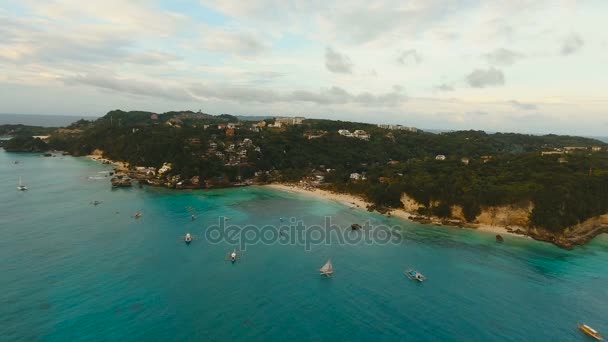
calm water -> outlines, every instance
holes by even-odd
[[[101,172],[109,168],[85,159],[66,157],[46,158],[35,155],[0,153],[0,341],[26,340],[59,341],[119,340],[124,341],[224,341],[237,340],[270,341],[326,340],[439,341],[585,341],[586,337],[576,330],[576,322],[585,322],[608,334],[608,240],[604,235],[586,247],[570,252],[526,239],[507,237],[503,245],[496,244],[492,235],[463,230],[427,227],[390,219],[331,202],[258,188],[192,192],[176,192],[153,188],[112,190]],[[224,257],[233,248],[226,244],[212,244],[200,239],[186,247],[179,237],[189,231],[200,237],[220,214],[231,218],[230,223],[277,224],[280,217],[295,217],[309,224],[321,222],[323,215],[332,215],[336,224],[368,221],[402,225],[405,240],[397,245],[318,245],[306,252],[301,245],[250,245],[240,262],[232,265]],[[411,282],[402,273],[407,266],[415,266],[429,278],[422,284]],[[332,280],[320,277],[317,270],[331,256],[336,272]],[[30,188],[26,193],[15,190],[19,175]],[[187,206],[194,206],[199,219],[191,222]],[[139,221],[129,217],[139,209],[145,214]],[[96,207],[89,203],[96,199],[104,202]]]
[[[83,118],[87,120],[93,120],[97,118],[92,116],[78,116],[56,115],[47,115],[25,114],[12,114],[0,113],[0,125],[5,124],[19,124],[49,127],[62,127],[70,124]]]

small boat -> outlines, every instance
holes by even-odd
[[[238,257],[236,250],[235,248],[231,253],[229,257],[231,262],[233,263],[237,261]]]
[[[17,189],[21,191],[24,191],[29,189],[24,185],[22,184],[22,180],[20,176],[19,181],[19,183]]]
[[[408,277],[409,278],[417,281],[422,282],[427,279],[426,278],[426,277],[419,272],[415,270],[408,270],[405,272]]]
[[[142,217],[142,213],[139,211],[134,214],[134,218],[138,219],[138,218]]]
[[[191,234],[189,233],[187,233],[184,237],[184,241],[186,244],[190,244],[192,242],[193,238]]]
[[[361,225],[357,223],[353,223],[352,225],[351,223],[351,229],[354,230],[358,230],[362,228],[362,226]]]
[[[92,201],[91,204],[95,206],[96,206],[102,203],[102,201],[94,200],[96,201]]]
[[[578,328],[584,333],[589,336],[599,341],[603,340],[603,337],[595,330],[589,326],[585,324],[578,324]]]
[[[331,277],[333,274],[333,267],[331,262],[331,258],[321,267],[320,272],[321,275],[325,275],[327,277]]]
[[[192,221],[196,220],[196,216],[195,215],[191,215],[191,219]]]

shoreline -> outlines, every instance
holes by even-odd
[[[305,188],[297,184],[289,183],[272,183],[268,184],[258,184],[256,185],[277,190],[301,194],[314,197],[318,199],[329,200],[340,203],[349,207],[364,210],[373,205],[372,203],[367,201],[359,196],[355,195],[334,192],[313,187]],[[451,225],[442,223],[440,219],[435,217],[430,218],[431,222],[427,223],[418,222],[410,218],[418,216],[403,209],[399,209],[391,208],[387,213],[391,217],[395,217],[406,221],[419,223],[423,225],[432,225],[437,227],[441,227],[465,229],[505,236],[510,236],[522,238],[532,238],[530,235],[520,234],[508,230],[507,227],[484,224],[470,224],[467,226]],[[102,152],[97,150],[92,154],[86,155],[85,157],[98,162],[114,165],[118,171],[128,171],[130,165],[126,162],[116,161],[103,157]]]
[[[347,206],[365,210],[373,204],[356,195],[338,193],[316,188],[307,189],[295,184],[288,184],[272,183],[260,186],[282,191],[306,195],[321,199],[329,200],[340,203]],[[444,225],[446,224],[437,225],[435,221],[440,222],[434,217],[433,222],[427,224],[429,225],[452,228],[470,229],[469,230],[502,235],[507,236],[513,236],[523,238],[530,238],[529,236],[515,233],[508,231],[506,227],[481,224],[476,224],[471,227],[463,227],[452,225]],[[391,217],[394,217],[411,222],[417,222],[409,217],[417,216],[402,209],[391,209],[389,212]]]

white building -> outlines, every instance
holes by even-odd
[[[442,161],[446,160],[446,156],[444,155],[438,155],[434,158],[437,160]]]
[[[284,125],[298,125],[302,124],[303,120],[305,120],[305,118],[303,117],[280,117],[275,119],[275,123],[278,122],[279,122]]]
[[[339,130],[338,129],[338,134],[342,136],[351,137],[352,137],[352,133],[348,130],[343,129]]]
[[[371,137],[366,131],[362,130],[355,130],[352,135],[354,137],[364,140],[369,140]]]
[[[357,173],[351,173],[350,175],[350,179],[354,181],[363,180],[367,179],[365,178],[367,177],[363,174]]]
[[[386,124],[378,124],[377,126],[380,128],[392,130],[403,130],[413,132],[417,132],[418,130],[417,128],[413,127],[409,127],[400,125]]]

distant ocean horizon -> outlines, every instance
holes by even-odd
[[[0,113],[0,125],[9,124],[18,124],[39,126],[48,127],[59,127],[66,126],[81,119],[92,120],[97,119],[97,116],[88,116],[84,115],[80,116],[64,115],[51,115],[29,114]]]

